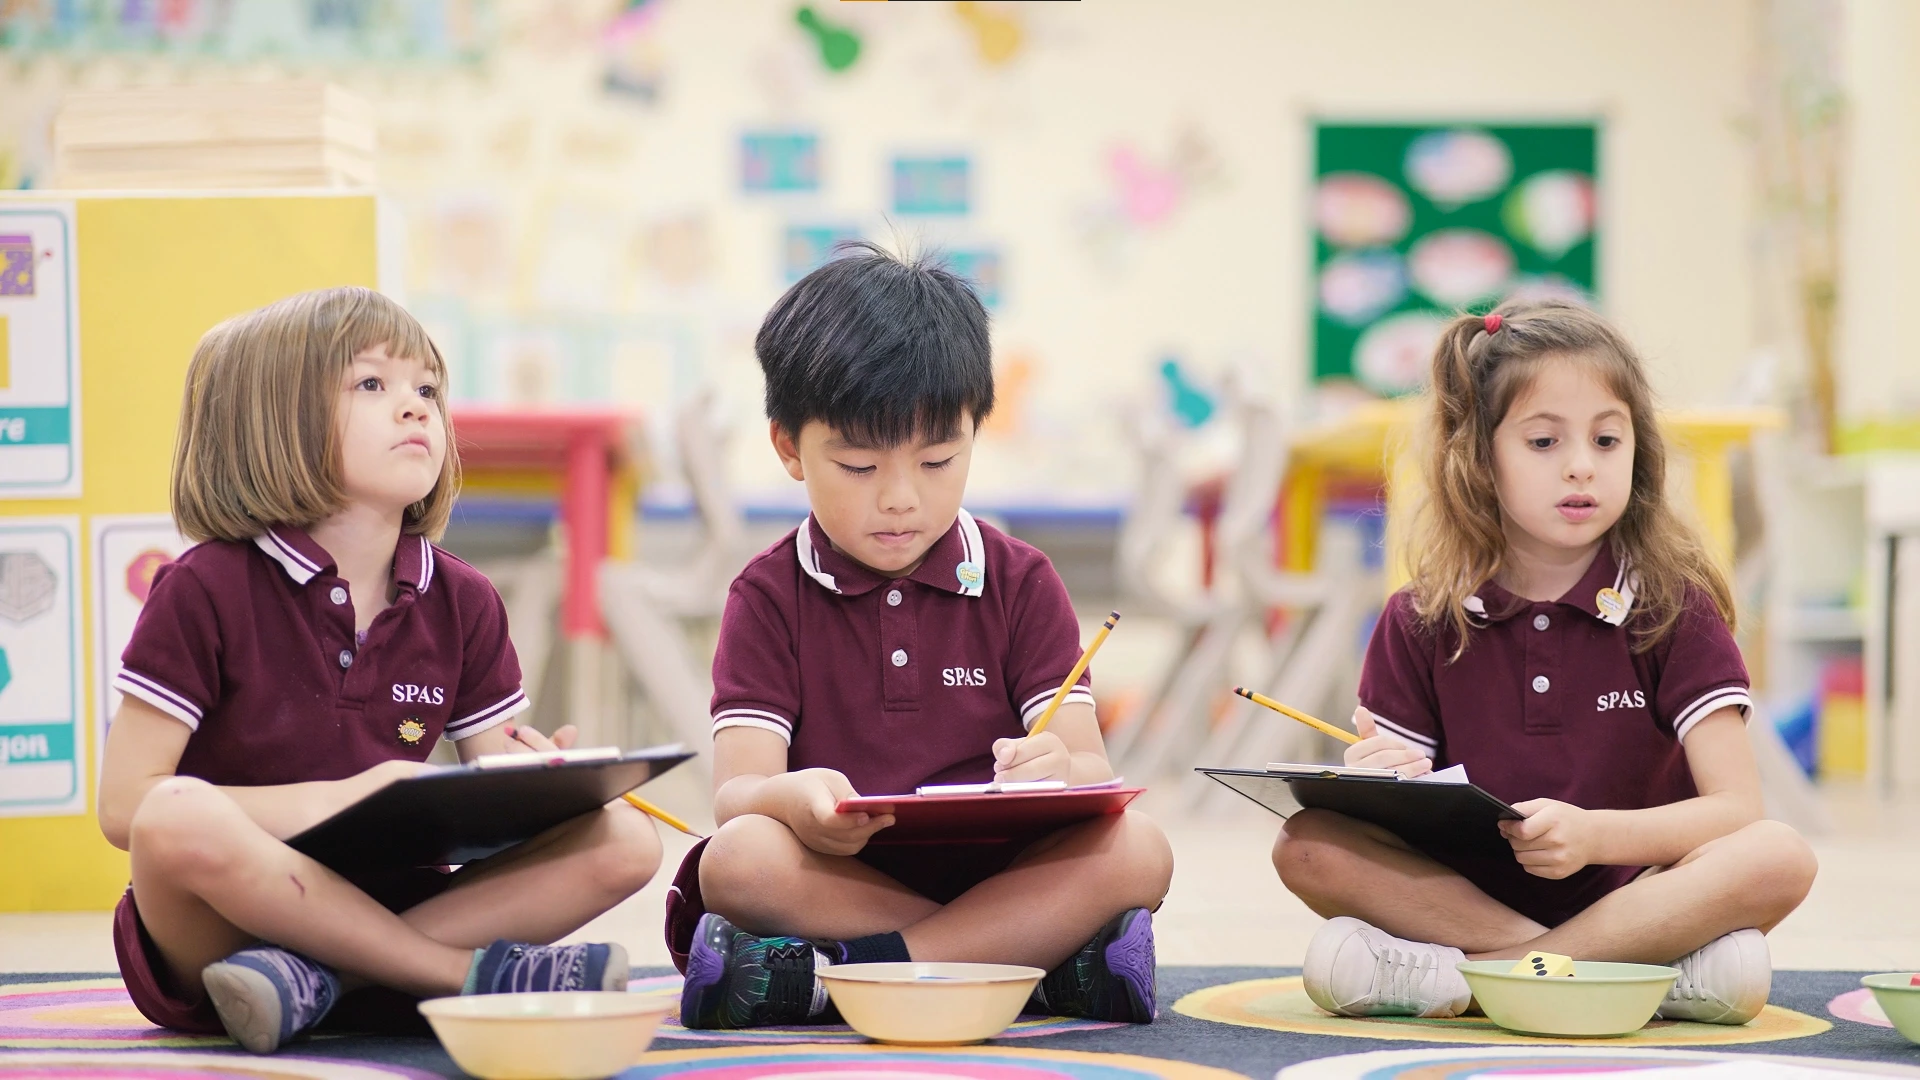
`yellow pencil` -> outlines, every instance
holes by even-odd
[[[1029,737],[1039,734],[1045,730],[1055,712],[1064,701],[1085,671],[1094,655],[1100,648],[1120,617],[1120,612],[1112,611],[1091,643],[1086,649],[1044,711],[1028,731]]]
[[[676,817],[660,808],[629,792],[622,797],[634,807],[685,834],[697,838],[702,838],[700,834]]]
[[[1309,715],[1291,708],[1263,695],[1243,687],[1234,687],[1234,693],[1269,709],[1273,710],[1307,725],[1348,744],[1353,744],[1361,741],[1357,735]]]

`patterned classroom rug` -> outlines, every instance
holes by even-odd
[[[652,1054],[625,1078],[703,1073],[701,1080],[740,1080],[777,1073],[893,1080],[1044,1076],[1056,1078],[1211,1077],[1229,1073],[1265,1080],[1307,1062],[1344,1072],[1287,1072],[1284,1079],[1568,1075],[1604,1058],[1605,1067],[1704,1066],[1727,1060],[1754,1067],[1776,1055],[1809,1067],[1840,1069],[1832,1061],[1902,1067],[1890,1074],[1920,1076],[1920,1050],[1898,1035],[1859,990],[1858,973],[1785,971],[1776,975],[1770,1011],[1750,1027],[1692,1032],[1697,1025],[1668,1025],[1632,1039],[1564,1045],[1473,1027],[1471,1021],[1431,1023],[1336,1019],[1299,1008],[1297,969],[1166,967],[1160,973],[1161,1017],[1152,1025],[1109,1025],[1031,1016],[985,1047],[914,1051],[872,1046],[845,1028],[815,1027],[722,1033],[663,1026]],[[177,1036],[152,1026],[134,1010],[117,978],[100,974],[0,975],[0,1076],[263,1077],[272,1080],[377,1080],[461,1075],[431,1037],[334,1034],[300,1041],[286,1055],[253,1059],[222,1039]],[[636,971],[632,993],[675,996],[679,979],[665,970]]]
[[[1483,1016],[1430,1019],[1396,1017],[1342,1018],[1329,1015],[1310,1001],[1298,976],[1241,981],[1203,989],[1180,999],[1172,1008],[1197,1019],[1281,1032],[1390,1040],[1495,1045],[1590,1045],[1593,1039],[1554,1039],[1509,1033]],[[1634,1034],[1610,1041],[1610,1045],[1633,1047],[1698,1047],[1798,1039],[1827,1032],[1833,1024],[1819,1018],[1770,1004],[1749,1024],[1737,1027],[1656,1019]]]

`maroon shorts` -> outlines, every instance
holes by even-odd
[[[119,969],[130,998],[143,1016],[162,1027],[193,1034],[224,1035],[224,1028],[194,973],[192,986],[184,986],[168,966],[142,922],[130,885],[114,911],[113,936]],[[360,877],[353,882],[388,909],[400,913],[447,890],[453,876],[429,867]],[[381,988],[368,988],[347,996],[328,1018],[328,1026],[356,1029],[392,1030],[394,1019],[402,1029],[418,1027],[416,1016],[389,1017],[398,1003],[406,1014],[413,1011],[403,1003],[418,1000]]]
[[[1495,900],[1550,929],[1571,919],[1606,895],[1634,880],[1647,869],[1639,866],[1588,866],[1563,879],[1553,880],[1532,875],[1511,855],[1455,855],[1435,852],[1430,856],[1457,872]]]
[[[974,844],[930,844],[868,845],[855,857],[905,886],[939,904],[947,904],[976,885],[1006,870],[1034,839]],[[706,841],[702,840],[686,854],[667,895],[665,937],[674,965],[684,974],[697,923],[706,912],[699,884],[699,868]]]

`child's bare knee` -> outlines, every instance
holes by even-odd
[[[1302,809],[1287,819],[1272,848],[1272,862],[1284,886],[1297,895],[1305,895],[1317,884],[1324,884],[1326,875],[1334,870],[1343,850],[1331,841],[1349,819],[1336,813],[1314,809]]]
[[[618,805],[601,810],[606,817],[606,839],[595,851],[594,870],[597,883],[616,903],[645,887],[657,871],[661,862],[662,850],[658,834],[649,817],[629,807]]]
[[[168,875],[192,883],[227,871],[232,866],[232,845],[221,842],[220,822],[228,802],[212,785],[194,777],[172,776],[158,783],[146,793],[129,824],[129,851],[142,863],[159,868]]]
[[[1741,831],[1751,855],[1744,860],[1750,868],[1749,895],[1755,897],[1766,910],[1763,914],[1769,921],[1776,921],[1790,913],[1804,900],[1810,891],[1818,871],[1818,860],[1811,847],[1799,833],[1784,823],[1772,820],[1763,820],[1751,824]]]
[[[1174,858],[1170,843],[1162,830],[1150,819],[1134,813],[1122,814],[1125,823],[1128,876],[1131,887],[1140,891],[1144,906],[1152,907],[1164,898],[1170,885],[1174,869]]]
[[[708,898],[724,896],[737,903],[740,898],[759,894],[769,888],[769,875],[786,861],[784,857],[796,841],[789,829],[778,820],[758,815],[740,815],[721,825],[709,839],[700,863],[699,875],[702,894]]]

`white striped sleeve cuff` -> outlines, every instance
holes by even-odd
[[[713,714],[713,731],[717,733],[728,728],[753,728],[773,732],[790,746],[792,735],[792,721],[769,711],[743,708],[729,708]]]
[[[1743,718],[1750,716],[1753,703],[1748,688],[1740,686],[1728,686],[1709,691],[1682,710],[1676,718],[1674,725],[1677,740],[1683,741],[1697,723],[1718,710],[1730,706],[1739,707]]]
[[[1385,732],[1403,740],[1430,757],[1437,751],[1437,744],[1434,739],[1416,733],[1375,713],[1374,718],[1379,728]]]
[[[136,698],[186,724],[190,729],[196,732],[204,712],[188,698],[151,677],[124,668],[113,678],[112,687],[128,696]]]
[[[442,732],[446,737],[457,742],[492,728],[531,707],[531,703],[522,689],[516,689],[513,693],[489,706],[471,713],[464,717],[449,722]]]
[[[1034,696],[1021,706],[1021,716],[1023,728],[1030,729],[1047,707],[1058,691],[1057,687]],[[1078,702],[1092,707],[1097,703],[1089,687],[1084,685],[1076,685],[1063,700],[1062,705]]]

